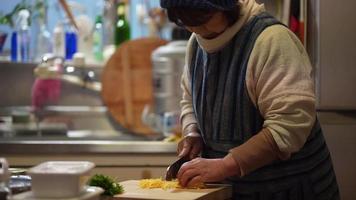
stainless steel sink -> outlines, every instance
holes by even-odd
[[[31,122],[33,123],[22,123],[10,124],[4,123],[0,124],[0,134],[4,136],[11,136],[24,137],[45,136],[66,136],[67,134],[68,129],[66,125],[67,124],[61,123],[37,123]]]
[[[149,141],[161,139],[159,135],[150,137],[139,136],[123,128],[111,117],[102,101],[100,93],[95,91],[88,90],[79,86],[62,82],[60,98],[55,102],[49,102],[35,117],[33,112],[31,93],[33,84],[35,80],[33,72],[37,64],[9,63],[0,62],[1,71],[0,76],[0,83],[1,81],[0,91],[2,95],[0,102],[0,143],[4,141],[42,141],[90,141],[98,140],[103,141]],[[97,76],[94,80],[99,81],[102,67],[92,67],[86,67],[86,70],[93,71]],[[20,112],[20,120],[13,120],[14,112]],[[1,119],[1,117],[7,117],[7,121]],[[35,125],[38,120],[40,125]],[[81,73],[80,70],[75,73]]]

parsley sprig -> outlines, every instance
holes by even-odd
[[[104,191],[103,195],[109,196],[113,196],[117,194],[120,194],[124,192],[123,186],[116,182],[115,180],[108,176],[100,174],[96,174],[90,178],[88,182],[88,185],[93,186],[100,187],[105,190]]]

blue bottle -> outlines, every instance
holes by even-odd
[[[73,57],[73,56],[77,51],[77,35],[76,31],[73,27],[68,24],[67,27],[68,27],[66,31],[65,32],[65,50],[66,54],[65,57],[67,60],[71,60]]]
[[[15,30],[13,33],[12,31],[11,40],[11,61],[13,62],[17,62],[18,60],[18,46],[17,37],[17,33]]]

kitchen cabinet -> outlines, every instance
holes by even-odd
[[[333,0],[313,0],[311,1],[306,1],[307,12],[306,23],[307,37],[306,46],[312,63],[315,68],[314,73],[317,98],[317,105],[319,109],[326,110],[343,110],[356,109],[356,78],[356,44],[356,38],[354,34],[356,30],[356,13],[354,9],[356,5],[356,1],[352,0],[345,0],[341,3],[337,3]],[[276,6],[282,1],[272,0],[259,0],[259,2],[266,4],[267,9],[273,13],[276,13],[280,6]]]
[[[354,9],[356,5],[356,1],[352,0],[345,0],[341,3],[337,3],[333,0],[317,0],[308,2],[310,8],[308,12],[309,16],[308,24],[309,36],[308,45],[310,44],[309,52],[315,67],[316,83],[316,90],[318,99],[318,107],[321,109],[337,110],[356,109],[356,79],[356,39],[355,35],[356,27],[356,13]]]
[[[336,113],[320,112],[319,116],[326,141],[328,145],[331,155],[338,183],[342,200],[356,200],[356,193],[355,189],[356,183],[356,119],[356,113],[349,112],[340,113]]]

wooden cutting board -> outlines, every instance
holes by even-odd
[[[231,199],[232,195],[232,190],[231,186],[227,185],[219,184],[209,184],[207,189],[173,189],[169,190],[157,189],[143,189],[139,187],[139,180],[129,180],[120,183],[124,188],[125,192],[112,198],[112,200],[134,200],[132,199],[141,200],[222,200]]]
[[[153,130],[144,124],[142,122],[141,117],[143,109],[147,105],[153,105],[152,68],[151,53],[157,48],[168,43],[167,41],[157,38],[139,38],[141,39],[131,40],[123,43],[109,59],[103,71],[101,79],[102,87],[101,93],[104,104],[107,106],[110,113],[116,121],[119,124],[132,132],[142,135],[149,135],[153,134]]]

